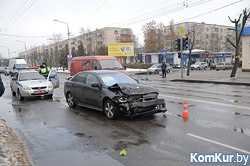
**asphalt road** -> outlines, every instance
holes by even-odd
[[[21,102],[17,98],[12,96],[9,86],[10,77],[1,75],[7,90],[0,101],[1,108],[0,114],[7,122],[10,127],[14,128],[20,138],[24,143],[35,165],[41,166],[48,165],[58,166],[103,165],[149,166],[156,165],[162,166],[171,165],[196,165],[190,162],[190,152],[196,152],[200,154],[212,154],[221,152],[225,154],[250,154],[250,88],[246,86],[239,86],[174,82],[151,79],[151,75],[133,75],[134,78],[138,79],[141,83],[153,86],[159,89],[160,93],[160,98],[164,98],[166,102],[168,111],[151,116],[133,119],[125,118],[121,118],[117,120],[108,120],[103,113],[81,107],[74,109],[69,108],[66,103],[63,93],[63,87],[65,78],[67,78],[68,74],[59,74],[60,78],[60,88],[55,90],[53,100],[49,99],[37,98],[27,99]],[[185,100],[187,101],[188,107],[189,119],[186,120],[181,117]],[[120,151],[126,149],[128,156],[120,156]],[[201,165],[214,165],[210,163],[205,163]],[[228,163],[224,165],[236,165]]]

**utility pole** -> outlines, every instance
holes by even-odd
[[[68,44],[69,54],[68,58],[72,58],[71,48],[70,35],[69,27],[68,23],[54,19],[54,21],[66,24],[67,25],[68,37]],[[68,71],[70,71],[70,62],[68,59]]]
[[[181,79],[183,79],[183,53],[182,55],[183,49],[183,39],[182,36],[180,40],[181,40],[180,44],[181,42],[180,46],[181,44],[180,49],[181,47]]]
[[[27,52],[26,46],[26,42],[18,40],[15,41],[20,42],[24,44],[25,50],[25,59],[28,64],[27,58],[27,54],[26,50]]]

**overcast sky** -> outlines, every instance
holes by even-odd
[[[16,57],[18,52],[24,51],[24,44],[15,40],[17,40],[25,42],[28,49],[32,47],[50,43],[51,42],[47,39],[54,34],[63,34],[64,39],[67,39],[67,25],[53,21],[55,19],[66,22],[69,24],[70,33],[74,36],[79,35],[80,29],[82,26],[85,30],[88,28],[92,31],[97,28],[112,27],[120,27],[131,28],[134,34],[139,37],[139,42],[143,45],[143,35],[141,30],[143,25],[153,20],[164,23],[167,26],[172,18],[176,24],[184,21],[201,22],[212,24],[234,26],[227,17],[229,16],[233,19],[237,18],[244,8],[250,8],[250,4],[249,0],[169,0],[84,0],[0,0],[0,46],[5,46],[9,48],[11,57]],[[7,49],[3,47],[0,47],[0,54],[4,57],[8,58]],[[206,13],[210,14],[202,15]]]

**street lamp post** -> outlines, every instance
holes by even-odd
[[[8,57],[10,60],[10,53],[9,48],[5,46],[0,46],[8,49]]]
[[[69,27],[68,23],[54,19],[54,21],[66,24],[67,25],[68,39],[68,44],[69,54],[69,58],[72,58],[71,49],[70,35]],[[70,63],[68,59],[68,71],[70,71]]]
[[[27,55],[26,50],[27,52],[26,47],[26,42],[18,40],[15,41],[19,42],[24,43],[25,49],[25,58],[26,62],[28,62],[27,59]]]

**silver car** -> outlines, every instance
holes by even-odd
[[[59,78],[58,78],[55,70],[51,70],[47,79],[45,79],[43,75],[39,74],[39,72],[35,70],[21,70],[15,73],[12,77],[12,79],[10,83],[10,87],[12,92],[13,97],[14,96],[18,95],[20,101],[24,99],[24,97],[41,96],[47,96],[52,99],[53,93],[53,89],[59,87]]]
[[[223,70],[233,69],[233,67],[234,65],[228,62],[221,62],[217,64],[216,67],[216,71]]]
[[[196,63],[191,65],[190,68],[191,70],[195,70],[193,69],[197,70],[201,70],[202,69],[206,70],[208,66],[209,65],[205,62],[196,62]]]
[[[161,70],[161,64],[156,64],[152,65],[149,69],[148,67],[147,71],[150,75],[151,73],[158,74]],[[165,64],[167,65],[166,72],[169,73],[171,68],[169,64]]]

